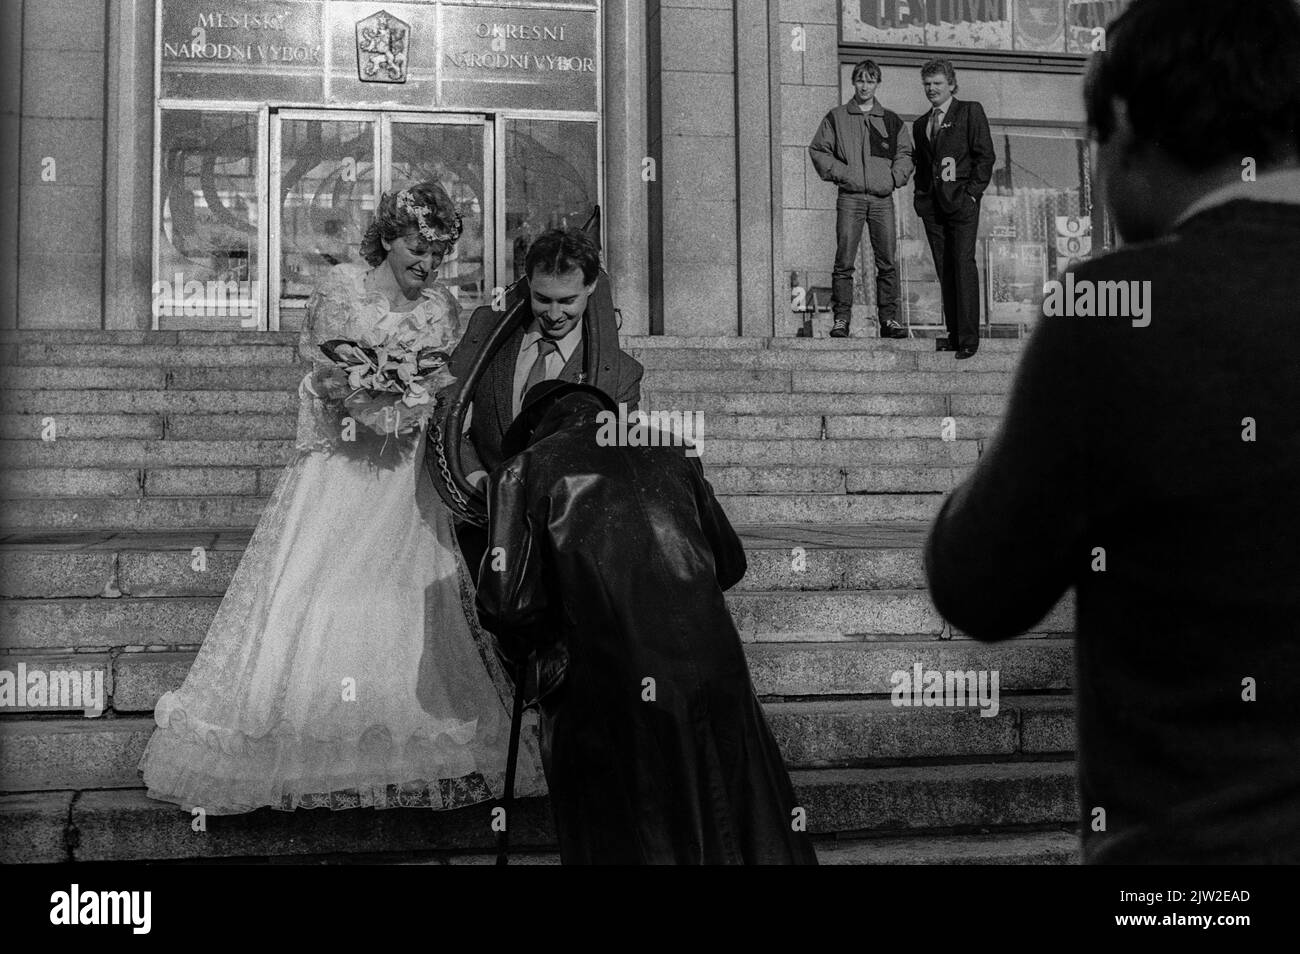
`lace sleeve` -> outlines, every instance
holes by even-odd
[[[347,266],[337,266],[329,272],[312,293],[307,303],[305,319],[298,338],[298,355],[309,367],[299,386],[299,410],[295,446],[299,452],[323,451],[335,448],[340,438],[342,424],[339,412],[315,395],[310,386],[311,371],[327,362],[317,347],[322,341],[344,336],[344,330],[359,308],[354,271]]]
[[[435,347],[449,354],[455,349],[464,331],[461,320],[461,310],[459,304],[449,289],[439,284],[425,292],[425,300],[422,304],[424,329],[425,346]]]
[[[321,357],[318,346],[321,342],[334,338],[343,337],[350,318],[355,314],[358,304],[354,269],[346,265],[333,268],[317,286],[308,300],[305,319],[298,338],[298,352],[301,359],[314,362]]]

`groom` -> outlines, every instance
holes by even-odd
[[[525,262],[527,282],[521,283],[522,293],[528,295],[531,318],[494,357],[474,390],[467,431],[462,441],[461,457],[471,483],[481,484],[502,462],[502,439],[520,410],[524,391],[541,381],[556,380],[594,385],[632,412],[639,404],[643,366],[620,348],[608,275],[602,271],[599,250],[586,233],[578,229],[555,229],[543,233],[530,245]],[[462,380],[503,313],[483,305],[472,314],[466,332],[451,358],[450,372]],[[486,547],[486,532],[464,522],[457,525],[457,537],[471,572],[476,574]]]

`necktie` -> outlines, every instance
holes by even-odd
[[[546,360],[548,356],[558,350],[556,342],[543,336],[537,340],[538,354],[529,371],[525,381],[523,390],[519,396],[520,405],[530,389],[535,385],[547,379],[546,368]]]
[[[933,111],[929,129],[929,137],[931,145],[935,143],[939,128],[942,115],[942,109],[936,106]]]

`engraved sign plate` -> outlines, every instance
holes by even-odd
[[[526,9],[446,3],[442,6],[440,63],[443,103],[462,108],[523,108],[595,111],[598,105],[598,17],[595,9],[548,9],[538,6]]]
[[[224,0],[219,4],[189,0],[161,0],[160,75],[160,95],[164,98],[305,102],[320,101],[323,95],[324,62],[323,13],[324,3],[319,0]]]
[[[261,102],[360,108],[544,109],[595,112],[598,107],[600,56],[598,4],[578,2],[479,3],[468,0],[252,0],[158,0],[160,98]]]

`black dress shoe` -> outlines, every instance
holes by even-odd
[[[896,320],[890,320],[880,324],[880,338],[901,339],[908,337],[907,331]]]
[[[935,348],[936,352],[947,352],[957,350],[948,338],[935,338]]]
[[[968,348],[961,348],[956,352],[955,357],[958,360],[968,359],[975,356],[977,350]]]

